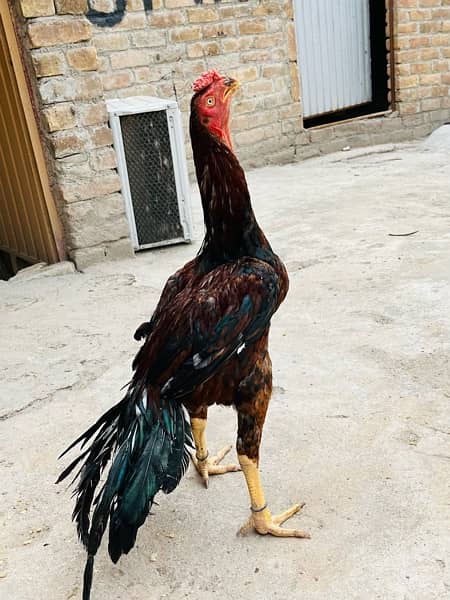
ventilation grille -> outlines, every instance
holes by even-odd
[[[122,184],[122,192],[130,228],[130,235],[135,249],[141,249],[184,241],[189,242],[192,237],[192,224],[189,199],[190,194],[180,113],[176,102],[143,96],[137,96],[120,99],[112,99],[107,102],[116,153],[118,161],[118,169]]]
[[[176,184],[166,115],[166,111],[155,111],[139,114],[121,116],[121,127],[134,215],[135,219],[138,241],[140,246],[183,237],[183,230],[180,222],[178,205]]]

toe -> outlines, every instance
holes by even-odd
[[[235,472],[240,470],[239,466],[234,464],[226,465],[214,465],[214,464],[208,466],[208,471],[209,475],[218,475],[230,472]]]
[[[284,528],[274,525],[268,527],[267,533],[277,537],[292,537],[308,539],[311,537],[309,533],[301,530],[295,529],[290,529]]]
[[[304,505],[304,503],[302,504],[296,504],[291,507],[287,510],[273,517],[273,521],[276,525],[280,525],[302,509]]]
[[[229,453],[232,448],[232,445],[230,444],[219,450],[215,456],[211,457],[210,461],[212,464],[216,464],[221,462],[225,456]]]

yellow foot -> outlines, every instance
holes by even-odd
[[[228,445],[222,449],[214,456],[199,460],[194,453],[191,456],[193,462],[204,483],[205,487],[208,487],[209,479],[209,475],[217,475],[229,472],[235,472],[241,470],[240,466],[235,464],[225,465],[219,465],[219,464],[232,448],[232,445]]]
[[[284,512],[276,516],[272,516],[268,508],[258,512],[253,512],[248,520],[238,533],[244,535],[253,529],[258,533],[262,535],[268,534],[279,537],[287,537],[310,538],[310,534],[304,531],[296,529],[285,529],[279,526],[299,511],[305,504],[296,504]]]

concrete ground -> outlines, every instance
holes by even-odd
[[[449,364],[450,302],[450,163],[448,151],[427,149],[421,143],[346,152],[281,167],[262,168],[248,174],[255,210],[271,242],[288,266],[292,288],[273,322],[271,337],[275,389],[262,441],[262,474],[270,507],[276,512],[299,500],[307,505],[290,523],[311,533],[311,540],[235,536],[248,514],[249,499],[240,472],[213,479],[208,490],[202,488],[192,467],[174,494],[159,497],[160,505],[139,533],[137,547],[114,567],[103,545],[96,562],[92,600],[214,599],[389,600],[430,600],[450,598],[450,375]],[[150,315],[166,277],[196,252],[202,232],[198,198],[194,194],[196,243],[138,254],[137,259],[97,266],[82,273],[69,273],[64,266],[32,270],[0,285],[1,416],[0,597],[10,600],[67,600],[79,597],[85,556],[70,519],[73,503],[68,488],[53,483],[67,459],[57,462],[57,455],[106,408],[120,399],[137,345],[131,338],[136,325]],[[212,451],[235,439],[236,417],[231,409],[210,410],[209,440]]]

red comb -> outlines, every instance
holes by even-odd
[[[194,92],[198,92],[204,89],[208,86],[215,81],[222,79],[222,76],[214,69],[208,71],[201,74],[194,82],[192,86]]]

